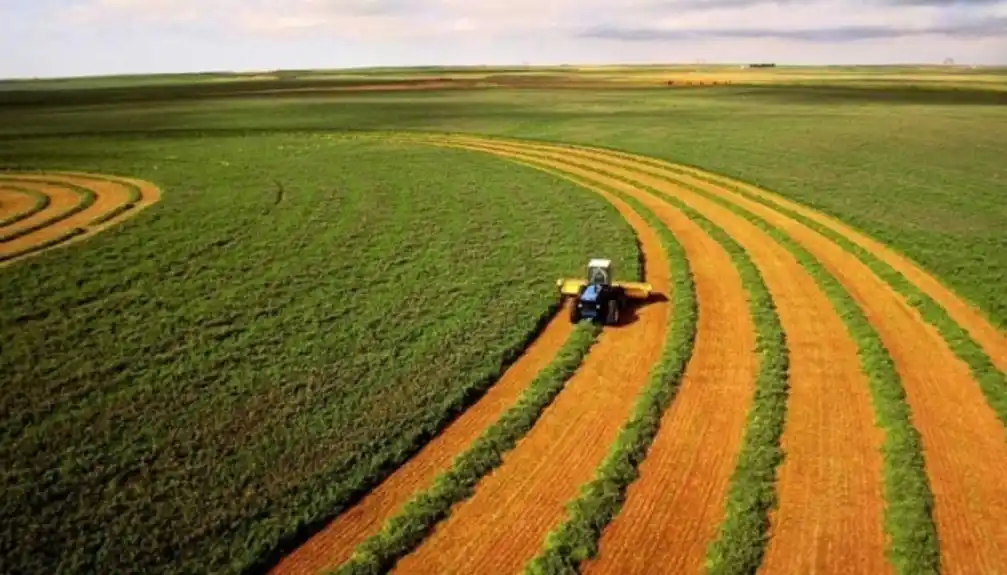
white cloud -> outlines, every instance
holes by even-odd
[[[950,0],[883,0],[821,0],[812,2],[745,0],[624,0],[617,2],[598,0],[496,0],[480,2],[469,0],[77,0],[64,13],[77,21],[125,20],[146,23],[196,23],[262,32],[318,30],[327,34],[357,38],[430,38],[445,34],[478,33],[518,37],[541,33],[570,34],[596,26],[682,30],[699,27],[705,30],[755,28],[809,28],[886,26],[904,29],[935,27],[967,15],[991,17],[1007,14],[1007,0],[987,0],[967,5]],[[900,2],[932,5],[895,5]]]

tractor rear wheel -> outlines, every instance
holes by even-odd
[[[570,319],[571,323],[575,324],[580,321],[581,317],[580,309],[576,302],[571,304],[570,315]]]

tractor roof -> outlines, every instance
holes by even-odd
[[[600,267],[607,268],[611,266],[611,259],[600,259],[596,258],[592,259],[588,262],[588,267]]]

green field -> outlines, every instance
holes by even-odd
[[[0,374],[0,455],[4,462],[0,546],[5,572],[134,572],[245,571],[272,561],[378,482],[490,385],[553,309],[555,277],[581,274],[586,257],[603,253],[618,262],[620,275],[635,277],[638,254],[631,228],[604,199],[571,183],[479,154],[373,138],[365,132],[461,132],[614,148],[699,167],[759,185],[844,220],[909,256],[983,311],[999,329],[1007,329],[1007,73],[1001,70],[937,71],[891,70],[780,71],[779,85],[744,82],[710,87],[619,86],[621,70],[546,70],[538,73],[479,70],[285,72],[280,79],[190,78],[114,78],[0,83],[0,170],[78,170],[145,178],[165,191],[160,204],[93,239],[0,269]],[[454,74],[465,81],[496,78],[505,88],[372,92],[331,90],[349,85]],[[646,69],[628,73],[634,82],[683,71]],[[596,74],[614,86],[568,87]]]
[[[91,155],[89,167],[110,173],[147,173],[173,194],[160,210],[140,217],[82,247],[70,247],[3,271],[3,395],[4,525],[2,549],[8,564],[24,571],[48,571],[60,564],[73,570],[158,570],[177,556],[180,565],[222,569],[231,561],[250,564],[300,525],[333,514],[418,445],[497,377],[502,362],[518,352],[554,300],[549,278],[578,273],[587,254],[604,253],[631,263],[636,257],[631,231],[608,204],[587,191],[474,154],[348,139],[276,134],[252,139],[236,137],[78,143],[73,153]],[[32,150],[39,167],[65,165],[63,147],[47,144]]]

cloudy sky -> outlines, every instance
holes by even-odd
[[[0,77],[54,76],[117,73],[348,67],[377,65],[668,62],[729,62],[772,61],[797,64],[939,62],[948,57],[968,64],[1007,64],[1007,0],[321,0],[0,0]]]

